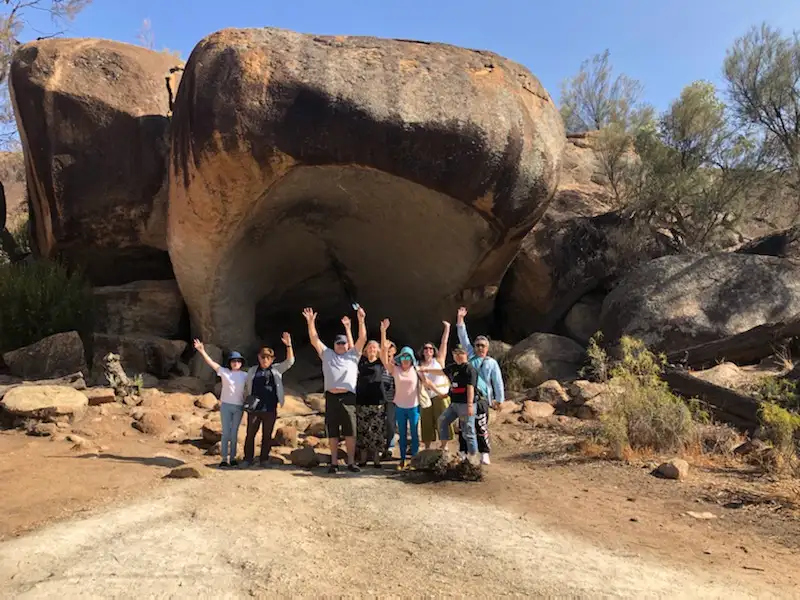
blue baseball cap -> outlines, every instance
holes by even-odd
[[[232,351],[229,357],[228,363],[232,362],[234,360],[238,360],[244,363],[244,359],[242,355],[238,352],[236,351]]]

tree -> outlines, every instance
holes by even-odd
[[[141,27],[137,35],[137,39],[140,45],[150,50],[157,51],[156,48],[155,36],[151,20],[148,18],[144,19]],[[179,51],[174,51],[165,47],[158,51],[175,57],[176,59],[181,60],[181,56]]]
[[[621,124],[627,129],[643,118],[643,113],[649,109],[638,101],[643,89],[639,82],[623,74],[613,77],[609,51],[605,50],[602,54],[596,55],[582,63],[578,75],[562,82],[561,101],[561,113],[568,133],[596,130],[600,130],[613,123]]]
[[[776,167],[790,176],[789,183],[795,191],[800,191],[800,39],[797,33],[785,36],[778,30],[763,23],[735,41],[734,45],[728,50],[724,64],[723,72],[728,84],[728,95],[737,116],[742,122],[756,126],[760,138],[773,158]]]
[[[682,248],[703,250],[716,247],[725,233],[737,235],[737,228],[755,191],[764,181],[763,168],[766,158],[763,145],[756,143],[733,119],[711,83],[699,81],[687,86],[661,117],[656,128],[643,129],[636,135],[635,146],[640,160],[636,175],[635,196],[628,209],[631,214],[655,227],[668,230]]]

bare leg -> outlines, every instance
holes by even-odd
[[[330,462],[331,466],[338,466],[339,463],[338,454],[339,449],[338,444],[339,440],[337,436],[337,438],[328,438],[328,446],[330,450],[331,456],[331,460]]]
[[[348,462],[349,466],[355,464],[355,456],[356,440],[355,436],[346,436],[345,439],[345,444],[347,452]]]

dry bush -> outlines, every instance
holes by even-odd
[[[797,468],[797,444],[794,437],[800,430],[800,415],[791,412],[773,402],[763,402],[759,410],[759,415],[764,439],[771,444],[771,448],[766,452],[758,453],[757,457],[763,464],[761,465],[765,471],[780,473]]]

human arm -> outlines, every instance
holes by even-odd
[[[318,335],[315,322],[316,322],[317,314],[312,308],[305,308],[303,311],[303,315],[307,322],[309,339],[311,344],[315,349],[320,357],[320,359],[325,348]]]
[[[295,358],[293,349],[291,336],[287,331],[282,334],[281,340],[286,347],[286,359],[283,361],[275,364],[274,368],[282,374],[292,367],[295,362]]]
[[[435,368],[425,367],[420,366],[417,370],[421,373],[435,375],[446,375],[443,369],[439,368]]]
[[[366,314],[363,308],[359,306],[357,311],[358,325],[358,337],[355,342],[355,348],[360,355],[367,341]]]
[[[498,362],[494,361],[493,367],[490,375],[490,379],[493,390],[493,398],[496,403],[501,403],[505,400],[504,391],[504,384],[501,370]]]
[[[474,349],[470,342],[465,323],[465,317],[467,314],[467,308],[462,306],[458,309],[457,316],[457,333],[459,342],[465,349],[470,359],[474,355]]]
[[[351,321],[348,316],[343,316],[341,320],[344,327],[345,333],[347,340],[347,349],[349,350],[354,347],[354,342],[352,334],[352,330]]]
[[[194,347],[208,365],[216,372],[222,367],[217,363],[207,354],[205,350],[204,345],[199,339],[194,339],[193,343]]]
[[[387,371],[390,375],[394,375],[394,365],[389,358],[389,346],[387,338],[387,331],[390,325],[389,319],[383,319],[380,324],[380,355],[381,361]]]
[[[437,356],[437,360],[440,365],[444,365],[446,361],[447,355],[447,349],[449,341],[450,330],[451,326],[448,321],[443,321],[443,331],[441,341],[439,347]]]

